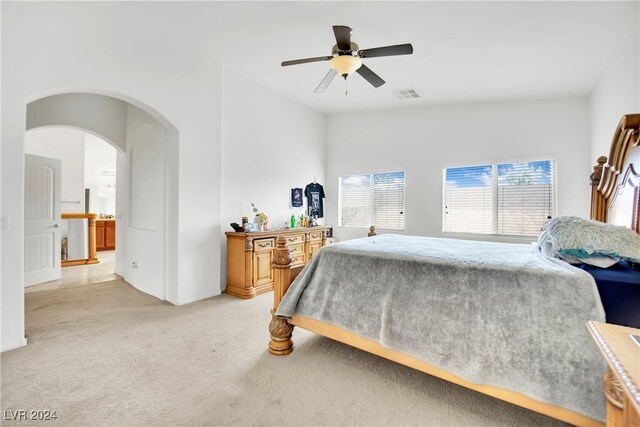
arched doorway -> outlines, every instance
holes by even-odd
[[[25,213],[25,291],[32,292],[99,283],[119,279],[115,272],[116,232],[116,197],[117,193],[116,178],[118,147],[94,134],[77,128],[46,126],[27,130],[25,140],[25,204],[33,204],[39,194],[32,194],[40,187],[33,185],[34,175],[39,160],[49,164],[58,159],[60,180],[59,197],[61,220],[56,222],[60,227],[38,229],[38,224]],[[54,252],[60,254],[60,267],[56,263],[51,269],[37,270],[38,261],[47,258],[46,254],[41,255],[36,250],[39,246],[37,240],[30,245],[26,244],[30,240],[29,235],[42,231],[51,236],[55,244],[61,243],[61,248],[55,248]]]
[[[52,126],[76,128],[97,136],[113,145],[117,150],[116,186],[118,190],[116,198],[116,237],[115,272],[136,288],[165,301],[177,293],[177,282],[171,279],[176,273],[174,265],[169,261],[177,259],[172,252],[176,245],[171,243],[177,234],[176,220],[177,188],[172,178],[178,169],[177,156],[170,155],[177,150],[178,132],[173,126],[151,109],[139,104],[135,105],[121,97],[90,93],[64,93],[43,97],[27,104],[26,131],[39,128]]]

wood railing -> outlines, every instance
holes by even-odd
[[[88,264],[95,264],[100,262],[96,254],[96,222],[97,214],[91,213],[61,213],[61,219],[88,219],[88,258],[84,259],[66,260],[61,261],[61,266],[68,266]]]

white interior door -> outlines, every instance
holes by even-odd
[[[25,193],[24,250],[25,286],[56,280],[61,277],[61,237],[60,226],[61,160],[26,154],[25,159]]]

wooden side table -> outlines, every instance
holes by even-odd
[[[607,371],[604,378],[604,393],[607,400],[607,426],[619,426],[640,427],[640,346],[632,339],[630,335],[640,335],[640,329],[625,327],[616,325],[590,321],[587,325],[588,329],[607,363]]]

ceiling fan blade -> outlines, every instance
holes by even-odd
[[[361,58],[380,57],[384,56],[407,55],[413,53],[413,48],[411,44],[400,44],[402,45],[397,45],[382,47],[361,50],[357,53]]]
[[[333,29],[339,50],[351,50],[351,40],[352,28],[345,26],[333,26]]]
[[[363,64],[355,71],[364,78],[376,88],[381,86],[386,82],[382,78],[375,73],[369,68]]]
[[[332,59],[332,56],[323,56],[321,57],[317,57],[301,59],[285,61],[281,62],[281,66],[286,66],[315,62],[326,61]]]
[[[331,69],[330,69],[323,79],[317,87],[314,92],[317,93],[324,93],[324,92],[337,74],[335,70]]]

